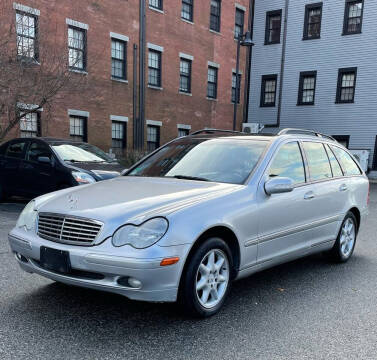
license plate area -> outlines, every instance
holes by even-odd
[[[40,266],[48,270],[63,274],[67,274],[71,272],[71,267],[69,253],[68,251],[59,250],[46,247],[42,246],[40,249]]]

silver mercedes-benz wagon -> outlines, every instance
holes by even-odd
[[[122,176],[106,181],[58,191],[36,198],[25,207],[9,237],[10,245],[22,269],[63,283],[121,294],[131,299],[160,302],[173,302],[178,300],[187,311],[194,315],[208,316],[217,312],[223,304],[233,281],[278,264],[318,252],[327,252],[331,258],[339,262],[346,262],[353,253],[359,228],[368,211],[369,185],[368,179],[350,153],[331,137],[307,130],[285,129],[277,135],[252,135],[207,129],[173,141],[155,151],[133,166]]]

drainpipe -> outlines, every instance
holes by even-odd
[[[287,31],[289,8],[289,6],[290,0],[285,0],[284,25],[283,35],[282,54],[281,58],[280,77],[279,86],[278,107],[276,124],[267,124],[263,127],[268,128],[275,128],[275,127],[279,128],[280,126],[281,115],[282,99],[282,95],[284,79],[285,63],[286,53]]]
[[[133,46],[133,147],[135,150],[138,149],[138,128],[137,109],[137,57],[137,46],[135,43]]]
[[[250,85],[252,56],[252,47],[247,47],[247,55],[245,71],[245,78],[244,101],[243,118],[243,122],[248,122],[249,110],[250,89]],[[251,35],[251,39],[253,39],[254,20],[255,8],[255,0],[250,0],[249,5],[249,9],[248,30]]]
[[[144,148],[144,135],[145,113],[145,60],[146,38],[146,11],[145,0],[140,0],[140,20],[139,43],[139,113],[137,131],[138,129],[137,140],[138,149],[143,150]]]

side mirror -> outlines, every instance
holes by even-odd
[[[51,159],[49,157],[43,156],[39,156],[37,159],[38,162],[41,163],[46,164],[50,164],[51,166]]]
[[[264,186],[265,191],[267,195],[268,195],[291,192],[294,188],[293,181],[291,178],[283,177],[277,177],[267,180]]]

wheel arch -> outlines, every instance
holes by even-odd
[[[180,280],[180,286],[181,288],[182,279],[190,260],[198,247],[202,244],[208,239],[212,237],[218,237],[225,241],[231,250],[233,262],[233,271],[232,278],[234,279],[238,272],[240,264],[241,255],[239,242],[237,237],[235,233],[228,227],[223,225],[219,225],[213,227],[206,230],[200,235],[197,238],[193,244],[186,258],[185,263],[182,270]]]
[[[348,211],[350,212],[354,215],[357,221],[357,231],[359,230],[361,219],[361,214],[359,209],[355,206],[353,207]]]

